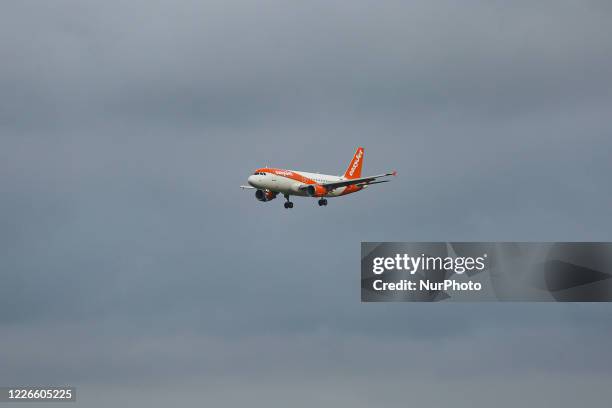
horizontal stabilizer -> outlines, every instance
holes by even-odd
[[[382,180],[380,181],[375,181],[367,183],[358,184],[358,186],[371,185],[376,184],[389,182],[391,180]]]

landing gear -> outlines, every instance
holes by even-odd
[[[284,207],[285,209],[289,209],[293,208],[293,204],[290,200],[289,202],[289,195],[287,195],[285,194],[284,196],[287,201],[284,203]]]
[[[327,204],[327,200],[325,199],[320,199],[318,202],[319,206],[326,206]]]

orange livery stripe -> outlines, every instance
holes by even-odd
[[[302,175],[292,171],[282,169],[270,168],[262,168],[255,171],[260,172],[271,173],[280,176],[284,177],[306,184],[318,184],[317,182],[309,178],[302,176]]]

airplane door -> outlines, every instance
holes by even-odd
[[[273,189],[277,189],[278,187],[278,177],[276,174],[272,173],[271,174],[271,188]]]

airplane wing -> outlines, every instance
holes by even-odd
[[[379,178],[391,176],[395,176],[398,172],[394,171],[393,172],[374,176],[352,179],[343,180],[335,182],[327,183],[320,183],[321,186],[326,188],[328,192],[334,189],[351,185],[357,185],[362,186],[372,184],[376,184],[390,181],[388,180],[374,181]],[[304,186],[299,189],[304,189],[308,188],[308,186]]]
[[[255,189],[255,187],[243,185],[241,185],[240,188],[243,189]]]

